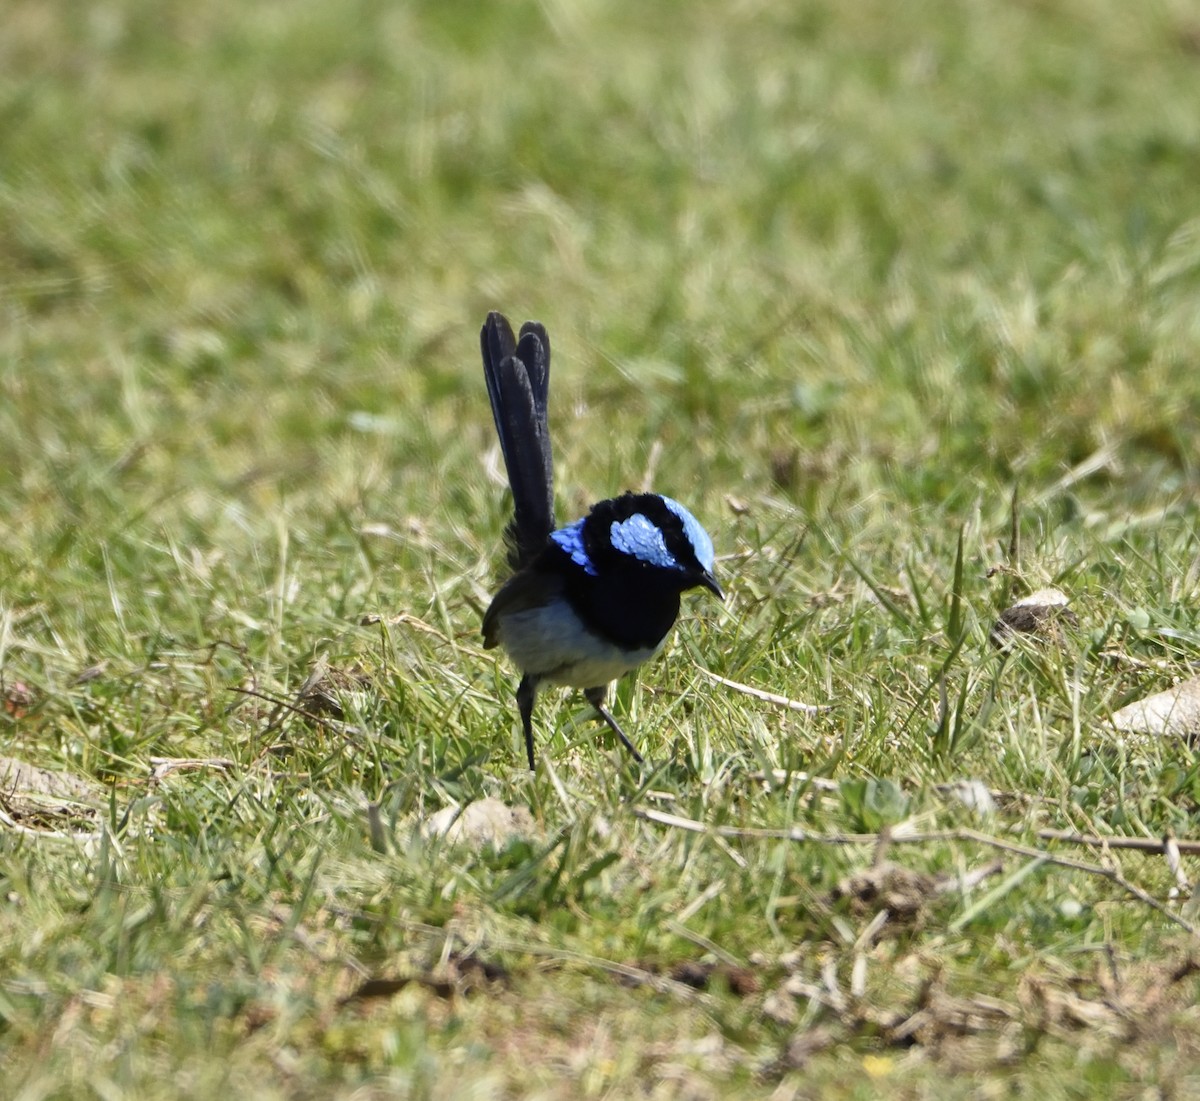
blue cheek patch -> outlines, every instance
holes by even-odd
[[[610,542],[615,549],[656,567],[671,569],[681,568],[679,563],[667,549],[662,531],[642,514],[638,513],[623,521],[612,523],[610,530]]]
[[[564,528],[552,532],[549,538],[568,554],[574,563],[591,575],[596,576],[598,572],[588,555],[584,546],[583,533],[584,520],[581,519]]]
[[[679,518],[683,525],[685,533],[691,543],[698,561],[705,570],[713,572],[715,561],[714,547],[709,535],[696,519],[683,505],[671,498],[664,496],[662,499],[667,508]]]

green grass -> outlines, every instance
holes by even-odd
[[[1145,838],[1200,836],[1200,772],[1188,745],[1115,735],[1111,711],[1192,675],[1199,657],[1200,211],[1200,19],[1172,3],[626,3],[28,3],[10,4],[0,40],[0,691],[0,753],[95,783],[94,805],[31,814],[0,798],[0,1059],[11,1098],[392,1097],[896,1098],[1186,1096],[1200,1088],[1192,914],[1163,856],[1068,847],[1038,838],[1043,828]],[[684,500],[715,536],[727,605],[692,598],[668,653],[618,689],[616,706],[652,764],[639,775],[576,698],[546,693],[538,708],[542,765],[526,774],[508,668],[481,649],[477,624],[498,579],[505,512],[475,335],[488,308],[545,321],[554,339],[553,424],[561,517],[643,483]],[[1064,641],[1000,658],[986,636],[1010,595],[1053,584],[1068,592],[1081,623]],[[438,809],[488,795],[532,813],[529,836],[483,851],[424,839],[419,825]],[[999,857],[1004,867],[970,888],[915,886],[915,907],[839,896],[838,884],[884,860],[928,875],[962,875]],[[320,660],[343,677],[342,720],[288,709]],[[1008,794],[982,818],[943,787],[964,778]],[[1107,876],[995,848],[970,831],[1108,869]],[[824,709],[804,714],[723,686],[697,669]],[[414,980],[385,996],[343,1000],[366,978]],[[1020,557],[1008,555],[1013,490],[1019,491]],[[154,773],[156,758],[201,758],[202,767]],[[705,824],[700,834],[660,821],[662,813]],[[464,956],[498,969],[483,982]]]

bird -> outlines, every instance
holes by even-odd
[[[485,380],[513,500],[513,515],[505,530],[508,564],[513,572],[495,593],[483,617],[482,630],[485,649],[501,647],[522,675],[516,693],[530,772],[536,769],[532,719],[536,693],[547,684],[582,689],[584,697],[639,765],[645,760],[605,704],[608,685],[658,654],[677,620],[683,591],[702,587],[722,601],[725,595],[714,573],[714,543],[699,521],[678,500],[654,493],[630,491],[595,503],[585,516],[561,528],[555,525],[552,450],[547,422],[551,344],[544,325],[527,320],[516,336],[504,314],[490,311],[480,333]]]

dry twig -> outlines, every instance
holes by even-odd
[[[1144,889],[1129,881],[1115,863],[1107,866],[1058,855],[1047,851],[966,828],[918,833],[894,827],[888,838],[889,843],[969,842],[1107,879],[1193,936],[1200,936],[1200,929],[1193,923],[1171,909]],[[695,820],[647,808],[637,808],[634,813],[642,819],[675,828],[727,838],[767,840],[786,840],[798,843],[837,846],[853,845],[876,846],[879,842],[879,834],[815,834],[796,827],[786,829],[722,826],[710,826]],[[1103,838],[1095,838],[1103,849],[1116,847]],[[1078,843],[1077,834],[1055,839]],[[1181,851],[1196,842],[1176,842]],[[1152,851],[1163,851],[1162,843],[1157,843]],[[1128,847],[1147,848],[1141,845]]]

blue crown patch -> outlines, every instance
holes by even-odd
[[[705,570],[713,572],[715,561],[714,546],[707,532],[687,509],[677,501],[663,495],[662,499],[667,508],[677,516],[683,524],[685,533],[692,545],[697,559]]]

